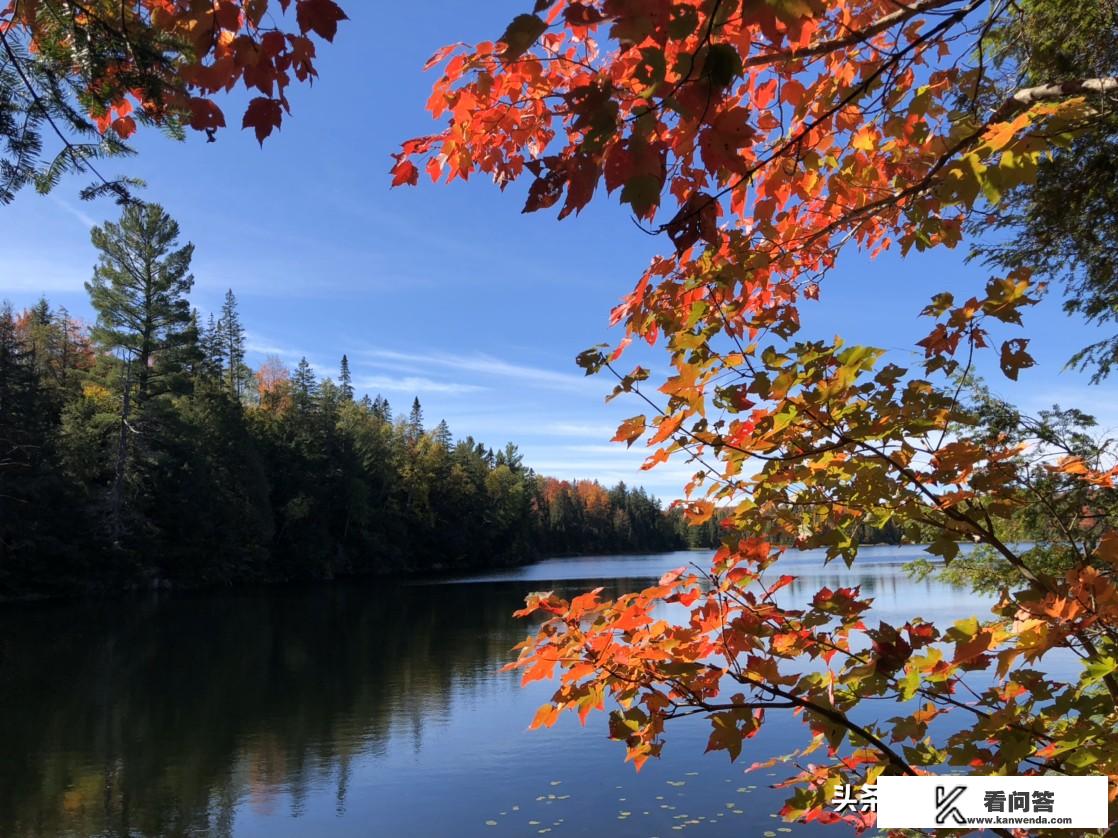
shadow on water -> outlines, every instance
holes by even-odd
[[[530,627],[510,618],[528,590],[554,588],[571,594],[601,584],[612,594],[646,585],[665,570],[702,555],[673,554],[664,556],[563,560],[468,580],[399,584],[348,584],[226,593],[166,595],[94,603],[6,607],[0,622],[0,835],[425,835],[600,834],[649,836],[682,824],[703,834],[752,834],[784,826],[770,817],[783,795],[763,787],[774,781],[702,754],[707,731],[699,725],[682,726],[663,759],[636,775],[622,763],[622,749],[605,739],[604,719],[597,718],[586,732],[565,721],[554,730],[525,734],[526,723],[548,692],[547,684],[520,689],[515,675],[498,671]],[[893,562],[859,572],[887,613],[921,601],[934,617],[984,609],[948,586],[908,581]],[[783,594],[800,600],[823,584],[851,584],[851,572],[808,561],[803,578]],[[767,730],[743,762],[759,760],[798,741],[799,722],[790,719]],[[815,834],[813,828],[795,826],[797,835]]]

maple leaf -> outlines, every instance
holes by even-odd
[[[312,31],[328,41],[333,41],[340,21],[348,19],[343,10],[332,0],[296,0],[296,17],[298,25],[303,33]]]
[[[625,442],[628,448],[643,434],[646,426],[646,419],[644,415],[633,417],[622,422],[611,441],[618,442]]]
[[[211,100],[198,97],[193,97],[188,100],[190,116],[190,127],[199,130],[211,130],[226,126],[225,119],[220,108]]]
[[[715,713],[710,716],[712,730],[706,748],[707,753],[713,750],[726,750],[732,763],[740,756],[744,735],[741,725],[752,720],[752,715],[750,711],[744,709],[740,711],[731,711]]]
[[[514,61],[524,54],[547,29],[547,24],[535,14],[520,14],[509,25],[500,39],[506,46],[501,56],[503,61],[508,62]]]
[[[700,132],[699,143],[703,161],[709,170],[716,173],[722,171],[740,174],[746,172],[747,166],[738,151],[751,143],[757,132],[750,123],[750,113],[748,109],[740,107],[732,107],[721,112]]]
[[[398,186],[402,184],[408,184],[415,185],[418,181],[419,172],[417,167],[407,159],[400,159],[392,169],[393,178],[392,182],[392,186]]]
[[[606,18],[596,7],[578,2],[570,2],[563,12],[565,21],[572,26],[579,27],[586,27],[595,25]]]
[[[1108,530],[1100,539],[1097,547],[1095,553],[1100,559],[1115,567],[1118,567],[1118,531],[1114,530]]]
[[[1005,341],[1002,345],[1000,355],[1000,366],[1003,373],[1012,380],[1017,380],[1020,369],[1031,367],[1035,365],[1035,360],[1024,349],[1029,343],[1028,339],[1019,338]]]
[[[273,129],[280,127],[282,120],[282,112],[281,103],[277,100],[264,97],[257,97],[251,101],[245,112],[242,123],[242,128],[252,127],[260,145],[272,133]]]

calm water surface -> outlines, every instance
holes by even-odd
[[[613,594],[644,585],[668,569],[707,557],[701,553],[550,560],[512,571],[438,582],[345,584],[244,592],[164,595],[99,603],[5,606],[0,619],[0,835],[393,836],[668,836],[682,834],[718,836],[800,835],[843,835],[844,831],[784,823],[771,817],[784,795],[768,786],[785,775],[778,768],[746,773],[743,766],[802,743],[803,726],[796,718],[774,716],[733,766],[723,753],[702,756],[709,727],[694,719],[672,723],[663,759],[651,762],[638,775],[623,762],[624,746],[607,740],[604,714],[594,714],[585,729],[568,717],[553,729],[527,733],[527,723],[551,690],[543,683],[521,690],[515,674],[498,672],[527,627],[509,616],[531,590],[552,589],[572,594],[600,584]],[[986,611],[969,593],[934,581],[911,582],[900,569],[918,549],[869,548],[852,572],[808,552],[792,559],[801,580],[783,592],[786,602],[801,601],[823,585],[859,584],[877,599],[872,618],[891,619],[916,613],[930,620],[951,620]]]

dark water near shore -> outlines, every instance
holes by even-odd
[[[767,787],[784,776],[779,767],[746,774],[744,766],[802,743],[803,725],[794,717],[773,718],[733,766],[723,754],[702,755],[709,727],[697,720],[683,720],[670,729],[664,757],[637,774],[623,762],[624,748],[606,739],[604,714],[594,714],[584,730],[570,717],[551,730],[527,733],[527,723],[551,690],[545,683],[521,689],[516,675],[498,671],[528,629],[510,616],[528,591],[552,588],[572,594],[600,584],[613,594],[634,588],[685,562],[706,560],[704,553],[562,559],[465,579],[404,584],[373,583],[153,596],[95,603],[4,606],[0,625],[0,835],[392,836],[675,835],[844,835],[847,831],[784,823],[772,817],[784,795]],[[821,586],[858,583],[877,600],[871,619],[916,615],[940,622],[986,612],[986,607],[965,591],[933,581],[912,582],[899,567],[920,552],[911,548],[867,548],[853,572],[805,553],[789,561],[801,579],[783,593],[786,601],[801,601]],[[881,707],[884,716],[897,715],[895,704]]]

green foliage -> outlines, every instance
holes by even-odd
[[[1103,327],[1118,322],[1118,264],[1113,243],[1118,239],[1118,117],[1114,93],[1088,96],[1095,114],[1071,142],[1040,161],[1034,183],[1021,185],[1005,194],[991,216],[972,220],[972,233],[988,233],[991,228],[1008,233],[1008,237],[985,238],[974,250],[974,255],[992,265],[1010,269],[1027,268],[1064,287],[1066,312]],[[1058,0],[1030,0],[997,31],[998,58],[1023,80],[1021,87],[1118,77],[1118,6],[1110,0],[1085,0],[1071,4]],[[1093,371],[1095,383],[1109,375],[1118,359],[1118,334],[1086,346],[1071,359],[1070,364]]]
[[[69,91],[64,66],[57,56],[47,52],[33,52],[13,36],[9,35],[2,40],[0,52],[0,204],[9,204],[21,188],[30,184],[45,194],[68,173],[96,173],[99,160],[130,154],[130,150],[115,133],[101,133]],[[100,179],[86,190],[86,198],[107,192],[123,198],[137,181]],[[69,138],[53,156],[44,155],[43,133],[52,135],[57,128]]]
[[[1093,486],[1076,477],[1076,472],[1045,467],[1046,460],[1053,454],[1098,470],[1114,461],[1114,440],[1097,436],[1096,420],[1082,411],[1054,406],[1033,417],[1024,414],[1006,402],[993,396],[982,384],[963,379],[963,392],[973,424],[966,431],[978,442],[1002,441],[1020,446],[1021,482],[1007,514],[997,522],[996,535],[1002,543],[1016,545],[1016,550],[1029,568],[1047,578],[1060,578],[1093,553],[1109,521],[1118,515],[1118,492],[1106,485]],[[945,557],[947,564],[918,559],[907,567],[917,578],[935,574],[946,581],[992,594],[1017,585],[1028,585],[1028,580],[994,548],[986,544],[964,546],[943,535],[928,551]]]
[[[101,321],[94,331],[96,346],[77,324],[45,301],[17,317],[7,305],[0,312],[0,596],[172,585],[191,585],[466,569],[520,563],[543,554],[666,550],[685,546],[682,518],[639,489],[554,480],[533,473],[513,443],[495,451],[469,437],[456,440],[445,420],[427,430],[418,398],[400,421],[382,396],[352,399],[352,381],[320,380],[305,358],[291,374],[272,358],[260,369],[255,390],[237,390],[230,376],[229,355],[213,348],[220,329],[198,329],[181,293],[163,300],[177,325],[149,345],[152,372],[175,366],[175,377],[153,376],[141,404],[137,371],[144,344],[126,325],[144,321],[144,311],[133,306],[134,283],[98,267]],[[184,290],[186,255],[156,274]],[[229,323],[236,310],[228,305],[220,320]],[[120,466],[122,427],[128,456]]]

